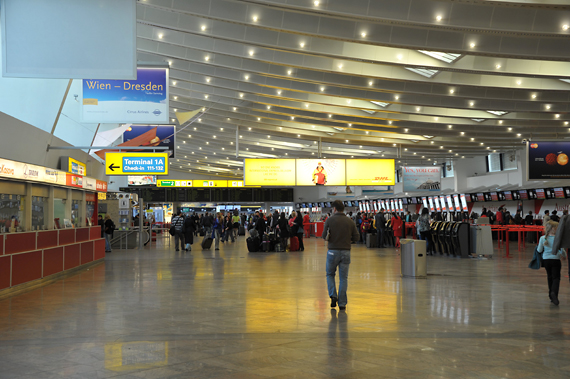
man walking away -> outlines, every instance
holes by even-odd
[[[178,251],[181,243],[183,250],[185,247],[183,230],[184,224],[184,219],[181,211],[178,211],[177,215],[171,219],[171,225],[175,227],[175,235],[174,233],[175,241],[175,250]]]
[[[351,242],[357,242],[359,238],[359,233],[354,222],[344,214],[344,205],[342,201],[336,200],[332,203],[333,209],[333,215],[325,221],[322,237],[328,242],[328,248],[326,266],[326,273],[328,290],[331,301],[331,308],[336,307],[338,301],[339,310],[345,310],[347,303],[347,289],[348,271],[350,262]],[[335,277],[337,267],[339,267],[339,286],[338,295],[336,290]]]
[[[384,208],[382,208],[379,213],[376,214],[375,219],[375,223],[377,231],[377,244],[378,248],[385,248],[384,241],[385,229],[386,225],[386,221],[384,215]]]
[[[205,234],[205,236],[209,237],[211,235],[212,231],[213,220],[209,213],[206,213],[204,217],[202,219],[202,225],[200,225],[204,228]]]

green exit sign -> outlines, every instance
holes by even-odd
[[[159,180],[157,184],[158,184],[159,187],[175,187],[175,181],[173,180]]]

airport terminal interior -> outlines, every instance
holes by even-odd
[[[566,378],[570,377],[570,286],[567,253],[570,248],[570,1],[564,0],[125,0],[0,0],[1,63],[0,98],[0,379],[49,378]],[[348,269],[346,303],[332,299],[326,283],[333,267],[337,285]],[[330,266],[340,249],[351,264]],[[356,232],[338,227],[348,217]],[[351,238],[350,255],[338,241]]]

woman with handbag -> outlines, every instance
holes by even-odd
[[[542,259],[543,265],[547,273],[548,288],[549,290],[549,296],[553,304],[559,305],[558,295],[561,273],[561,263],[560,258],[565,256],[564,248],[556,252],[552,252],[552,246],[554,242],[554,239],[558,225],[558,222],[551,221],[547,221],[544,227],[545,234],[540,237],[539,244],[537,248],[538,252],[543,254]]]

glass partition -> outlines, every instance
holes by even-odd
[[[12,233],[18,231],[23,231],[22,227],[24,223],[24,197],[19,195],[0,194],[0,233]]]
[[[46,219],[47,213],[48,199],[47,197],[33,196],[32,199],[32,230],[47,230],[47,217]]]

